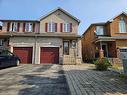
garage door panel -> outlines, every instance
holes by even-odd
[[[32,63],[32,47],[14,47],[13,50],[15,55],[19,57],[20,59],[22,64]]]
[[[51,63],[57,63],[55,64],[59,63],[59,48],[46,47],[42,47],[44,48],[41,48],[40,57],[40,63],[46,63],[44,64],[48,63],[46,64]]]

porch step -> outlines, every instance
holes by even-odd
[[[122,60],[118,58],[108,58],[109,62],[113,65],[113,64],[117,64],[122,65]]]
[[[65,64],[71,65],[71,64],[75,65],[76,63],[76,58],[72,56],[66,55],[64,55],[63,62]]]

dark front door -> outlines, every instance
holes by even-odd
[[[104,57],[108,57],[108,49],[107,45],[102,45],[102,48],[104,52]]]

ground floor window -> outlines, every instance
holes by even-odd
[[[69,41],[64,41],[63,44],[63,54],[68,55],[69,55]]]
[[[5,40],[1,39],[0,40],[0,46],[3,46],[4,43],[2,42]]]

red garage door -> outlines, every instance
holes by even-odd
[[[47,64],[58,64],[59,62],[59,48],[53,47],[43,47],[41,48],[40,57],[40,63],[41,63],[44,64],[42,63]]]
[[[20,58],[22,64],[25,64],[32,63],[32,47],[14,47],[13,50],[14,54]]]

